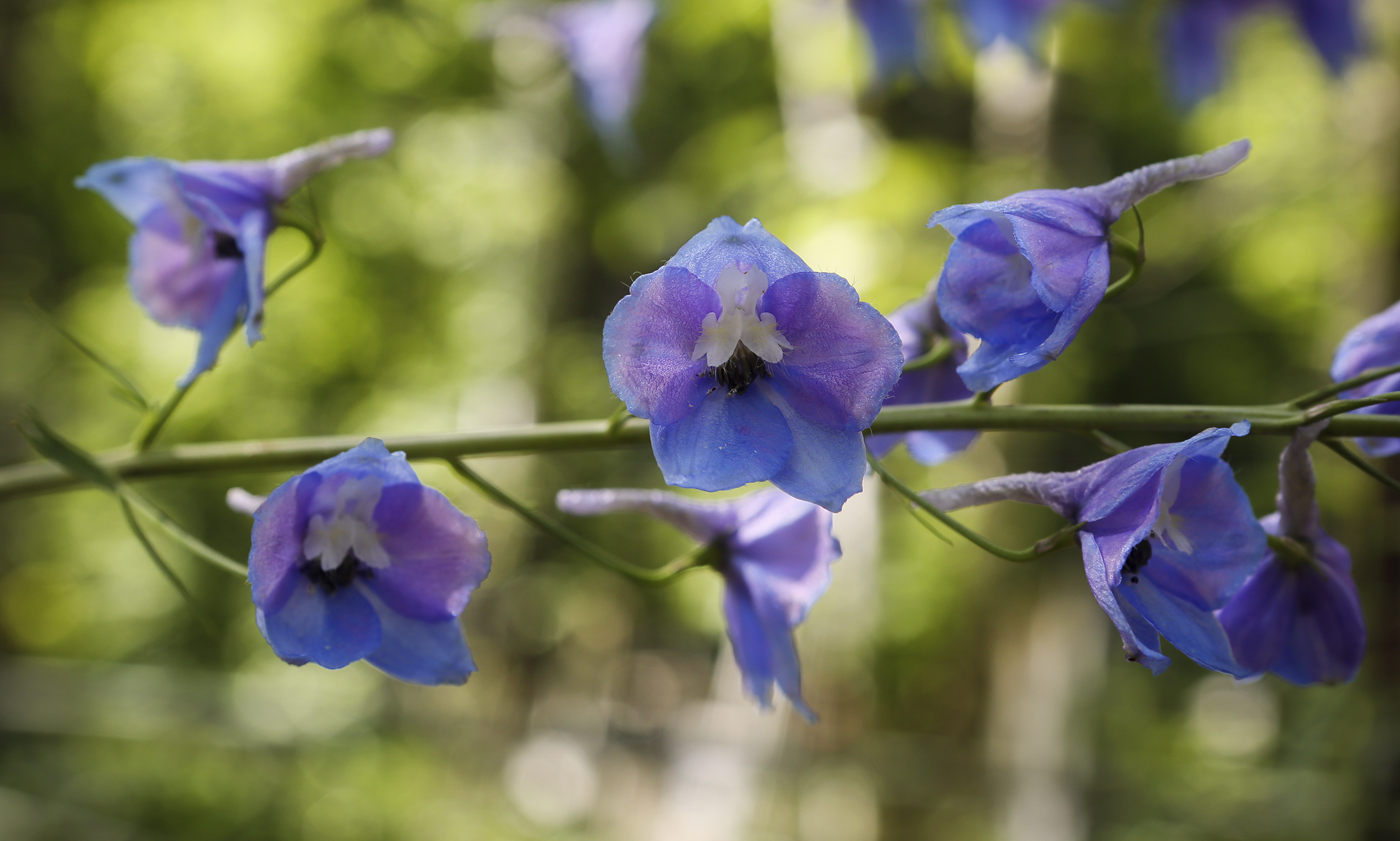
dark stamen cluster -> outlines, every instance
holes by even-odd
[[[740,342],[731,358],[720,367],[709,369],[708,373],[715,378],[718,387],[726,388],[731,396],[744,393],[751,384],[761,378],[767,378],[771,376],[764,361]]]
[[[224,232],[214,232],[214,254],[217,259],[236,259],[241,260],[245,256],[234,237]]]
[[[301,573],[312,583],[320,587],[328,595],[350,585],[357,577],[368,579],[373,577],[373,570],[350,551],[340,565],[329,571],[324,570],[319,560],[305,560],[300,568]]]
[[[1151,546],[1148,540],[1143,540],[1134,546],[1129,552],[1121,569],[1121,574],[1128,579],[1130,583],[1135,584],[1139,582],[1138,572],[1148,564],[1152,554]]]

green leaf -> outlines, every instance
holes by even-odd
[[[117,479],[97,463],[90,454],[60,436],[45,423],[35,410],[29,408],[16,423],[17,428],[34,450],[44,458],[57,464],[80,479],[113,493],[117,491]]]

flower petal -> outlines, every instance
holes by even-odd
[[[464,684],[476,666],[468,648],[463,630],[456,618],[436,622],[415,620],[401,615],[381,603],[375,605],[382,627],[381,641],[378,647],[364,658],[372,665],[396,679],[425,685]],[[374,603],[374,594],[367,589],[363,594]]]
[[[1192,3],[1178,4],[1169,10],[1165,29],[1173,92],[1178,103],[1190,107],[1218,89],[1222,78],[1222,43],[1238,14],[1233,3],[1198,0]]]
[[[376,569],[366,585],[395,612],[415,621],[440,622],[459,616],[472,594],[490,572],[490,556],[485,535],[472,519],[461,512],[438,490],[417,484],[402,484],[384,487],[373,515],[382,546],[393,562],[387,567]]]
[[[1154,559],[1139,573],[1139,583],[1126,583],[1116,588],[1114,592],[1135,609],[1165,638],[1184,654],[1205,667],[1239,677],[1251,675],[1251,670],[1235,661],[1225,631],[1212,610],[1198,606],[1193,599],[1184,599],[1158,585],[1155,575],[1159,574],[1161,567],[1154,568],[1157,561],[1154,549]]]
[[[830,512],[814,504],[796,499],[776,488],[752,494],[738,501],[739,523],[729,541],[732,553],[730,563],[741,572],[752,591],[766,592],[774,604],[781,606],[789,627],[794,627],[805,619],[812,606],[828,587],[831,579],[830,566],[841,554],[840,544],[832,535],[832,516]]]
[[[302,578],[298,570],[304,560],[303,543],[310,502],[323,479],[318,474],[303,474],[292,478],[275,489],[254,514],[248,574],[254,604],[261,609],[277,614],[291,594],[291,590]]]
[[[770,367],[772,388],[780,392],[792,408],[809,420],[836,429],[861,430],[869,426],[898,379],[902,366],[901,340],[893,326],[870,305],[861,302],[855,289],[839,275],[804,272],[783,277],[772,283],[762,300],[761,311],[772,314],[791,347],[783,354],[782,361]]]
[[[776,605],[764,593],[752,591],[741,574],[726,575],[726,585],[723,605],[729,637],[747,692],[764,708],[771,708],[772,685],[776,681],[797,710],[811,722],[816,718],[802,697],[800,687],[800,667],[790,627],[787,623],[780,605]]]
[[[1111,582],[1118,569],[1105,562],[1096,535],[1082,531],[1079,536],[1087,578],[1092,594],[1120,634],[1125,654],[1130,661],[1141,663],[1155,674],[1160,674],[1172,661],[1160,652],[1156,629],[1145,620],[1135,606],[1125,600],[1121,600]]]
[[[716,382],[705,375],[705,360],[692,358],[707,314],[719,314],[722,309],[718,295],[686,269],[667,266],[634,282],[628,295],[621,299],[605,322],[603,337],[603,358],[612,390],[634,415],[662,425],[674,424],[695,410]]]
[[[1356,12],[1356,4],[1350,0],[1297,0],[1292,4],[1294,12],[1312,44],[1334,75],[1340,75],[1361,50],[1360,24]]]
[[[641,512],[668,523],[700,542],[708,542],[735,529],[738,521],[739,509],[735,502],[727,501],[705,502],[666,492],[628,489],[600,489],[596,490],[560,490],[556,496],[556,506],[559,510],[578,516],[590,516],[621,511]]]
[[[293,588],[281,609],[270,613],[258,608],[257,625],[279,658],[296,665],[314,662],[328,669],[339,669],[367,656],[379,646],[381,641],[380,621],[369,601],[354,587],[342,588],[328,594],[308,580]]]
[[[860,492],[866,466],[865,449],[861,432],[857,430],[843,430],[816,423],[797,411],[777,388],[765,381],[759,381],[754,387],[776,406],[785,420],[791,446],[788,457],[779,471],[769,477],[775,485],[790,495],[819,505],[832,511],[839,511],[850,496]]]
[[[324,461],[309,469],[307,473],[326,475],[337,472],[345,472],[357,477],[374,476],[382,480],[385,486],[405,483],[420,484],[419,480],[402,451],[390,453],[380,438],[367,438],[354,448]]]
[[[1100,185],[1067,191],[1075,194],[1093,197],[1104,204],[1104,222],[1114,222],[1132,205],[1161,190],[1183,181],[1208,179],[1228,172],[1247,158],[1252,147],[1249,139],[1241,139],[1201,154],[1174,159],[1142,167]]]
[[[810,267],[777,238],[766,231],[756,218],[741,227],[731,217],[718,217],[681,247],[666,265],[685,268],[708,285],[712,285],[724,269],[737,263],[742,267],[756,266],[772,281],[797,273],[811,271]]]
[[[667,484],[709,491],[727,490],[747,483],[769,479],[787,463],[793,451],[793,437],[783,413],[754,387],[745,393],[735,396],[718,389],[708,395],[693,412],[671,425],[652,424],[650,430],[654,454]]]

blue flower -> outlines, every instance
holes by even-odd
[[[651,0],[588,0],[584,2],[567,3],[553,9],[550,19],[579,85],[580,97],[599,134],[610,143],[628,145],[631,141],[628,123],[635,101],[645,57],[645,36],[655,13]]]
[[[1346,335],[1338,347],[1332,364],[1331,375],[1334,381],[1340,382],[1359,375],[1368,369],[1400,364],[1400,303],[1396,303],[1386,310],[1361,322]],[[1363,398],[1400,390],[1400,374],[1393,374],[1340,394],[1344,398]],[[1378,457],[1400,454],[1400,438],[1389,437],[1377,438],[1358,438],[1359,445],[1368,453]],[[1400,402],[1390,402],[1355,410],[1355,414],[1400,415]]]
[[[1159,633],[1184,654],[1206,667],[1241,677],[1253,672],[1234,660],[1229,639],[1214,612],[1224,606],[1262,562],[1267,540],[1229,466],[1219,458],[1231,436],[1247,435],[1248,423],[1242,422],[1229,429],[1209,429],[1184,442],[1140,447],[1071,473],[1019,474],[921,494],[945,511],[1004,499],[1043,504],[1082,527],[1078,533],[1090,589],[1121,635],[1126,656],[1159,674],[1171,661],[1160,651]]]
[[[902,373],[894,389],[884,401],[885,406],[963,400],[973,396],[955,370],[968,356],[965,336],[945,323],[939,312],[934,294],[930,292],[898,309],[888,318],[901,338],[904,360],[908,362],[928,353],[936,343],[948,342],[953,350],[947,358],[933,365]],[[980,433],[974,430],[948,430],[872,435],[867,438],[867,446],[873,454],[881,458],[902,441],[916,460],[927,465],[937,464],[968,448]]]
[[[1290,538],[1311,554],[1312,561],[1286,557],[1270,549],[1258,570],[1219,612],[1219,618],[1231,642],[1235,659],[1253,672],[1271,671],[1296,684],[1349,682],[1359,670],[1367,635],[1347,549],[1322,529],[1315,491],[1315,476],[1307,450],[1327,424],[1327,420],[1298,430],[1280,457],[1278,510],[1260,521],[1268,534]]]
[[[861,487],[865,464],[861,431],[870,425],[899,376],[902,359],[897,331],[840,276],[815,272],[754,219],[743,227],[723,216],[687,242],[665,266],[636,280],[604,324],[603,355],[611,387],[633,415],[650,420],[653,451],[667,484],[716,492],[767,479],[789,494],[835,511]]]
[[[439,491],[422,485],[402,452],[390,454],[381,440],[369,438],[353,449],[332,458],[281,484],[256,511],[248,575],[259,629],[280,658],[296,666],[311,662],[335,670],[362,659],[400,680],[424,684],[463,684],[475,667],[457,618],[489,571],[490,558],[484,533]]]
[[[1222,45],[1241,16],[1252,10],[1270,5],[1283,8],[1292,14],[1332,73],[1339,76],[1361,49],[1360,27],[1353,0],[1184,0],[1167,17],[1166,40],[1170,62],[1174,94],[1182,105],[1191,105],[1218,89],[1222,75]]]
[[[830,584],[830,566],[841,554],[839,543],[831,534],[832,514],[813,504],[797,500],[775,489],[763,490],[738,499],[705,503],[666,492],[624,489],[560,491],[556,505],[564,512],[585,516],[621,511],[640,511],[672,525],[702,543],[713,544],[720,550],[717,565],[726,585],[723,606],[733,649],[748,693],[765,708],[770,707],[774,682],[809,721],[815,717],[802,698],[799,663],[792,632]]]
[[[918,74],[922,48],[920,33],[920,15],[922,0],[848,0],[852,12],[866,33],[875,62],[876,77],[879,84],[888,84],[905,73]]]
[[[1040,368],[1059,356],[1103,298],[1110,278],[1109,226],[1134,203],[1180,181],[1209,178],[1230,170],[1249,154],[1250,142],[1242,139],[1204,154],[1147,166],[1095,187],[1022,192],[998,201],[950,207],[933,215],[928,226],[941,225],[956,237],[939,280],[937,302],[942,315],[955,329],[983,340],[981,346],[957,369],[970,389],[980,392]]]
[[[389,129],[376,129],[338,137],[264,161],[208,162],[179,162],[158,158],[126,158],[95,164],[75,184],[98,192],[137,228],[129,243],[129,284],[136,299],[158,323],[199,331],[201,337],[195,363],[179,382],[185,386],[214,365],[222,345],[241,318],[250,344],[262,339],[264,246],[275,225],[272,211],[313,175],[347,160],[382,155],[394,142]]]
[[[1064,0],[962,0],[963,14],[979,49],[985,49],[1000,37],[1018,46],[1028,53],[1034,52],[1032,41],[1039,29],[1043,17]]]

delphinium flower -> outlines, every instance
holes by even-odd
[[[1250,141],[1240,140],[1203,154],[1146,166],[1094,187],[1021,192],[997,201],[950,207],[934,214],[927,225],[943,225],[955,238],[938,283],[937,302],[944,319],[957,330],[982,339],[980,347],[957,369],[969,388],[979,392],[1043,367],[1061,354],[1106,294],[1110,274],[1109,226],[1136,202],[1177,182],[1214,177],[1233,168],[1249,154]]]
[[[898,308],[888,318],[899,334],[906,364],[923,356],[945,342],[949,348],[947,357],[936,363],[902,373],[893,390],[883,403],[893,405],[962,400],[973,396],[955,370],[968,356],[966,338],[942,319],[932,289],[925,295]],[[913,458],[926,465],[938,464],[970,446],[980,433],[974,430],[948,430],[872,435],[866,440],[869,451],[881,458],[902,441]]]
[[[860,489],[865,467],[862,430],[870,425],[899,376],[902,359],[897,331],[873,307],[860,301],[854,288],[839,275],[815,272],[754,219],[743,227],[722,216],[684,245],[663,267],[636,280],[605,322],[602,353],[612,389],[634,416],[649,419],[654,454],[667,484],[716,492],[767,479],[788,493],[834,511]]]
[[[1159,633],[1184,654],[1208,668],[1238,676],[1253,672],[1234,660],[1229,640],[1214,612],[1224,606],[1262,562],[1267,540],[1228,464],[1219,459],[1230,437],[1246,435],[1249,425],[1243,421],[1228,429],[1209,429],[1184,442],[1140,447],[1070,473],[1031,473],[1007,476],[921,494],[944,511],[1006,499],[1041,504],[1083,527],[1078,531],[1087,578],[1093,595],[1121,635],[1126,656],[1159,674],[1171,661],[1160,651]]]
[[[129,243],[129,284],[136,299],[158,323],[199,331],[201,338],[195,361],[179,383],[185,386],[214,365],[223,343],[241,319],[250,345],[262,338],[265,242],[275,228],[274,209],[314,175],[351,159],[379,156],[393,146],[393,133],[387,129],[375,129],[337,137],[263,161],[181,162],[152,157],[126,158],[94,164],[76,185],[97,191],[137,228]]]
[[[566,3],[554,8],[550,18],[579,86],[580,97],[598,133],[611,144],[625,146],[631,143],[629,121],[635,101],[645,58],[645,36],[654,15],[654,6],[650,0],[587,0],[583,2]]]
[[[1174,94],[1182,105],[1191,105],[1218,89],[1222,75],[1222,46],[1242,16],[1257,9],[1272,7],[1291,13],[1331,72],[1340,75],[1361,49],[1360,27],[1353,0],[1182,0],[1168,12],[1165,31]]]
[[[839,543],[832,535],[832,514],[815,505],[792,498],[777,489],[767,489],[733,500],[704,502],[661,491],[607,489],[561,491],[557,497],[558,509],[576,515],[593,515],[623,511],[646,512],[716,550],[712,563],[725,582],[723,608],[733,649],[747,692],[766,708],[770,706],[774,682],[807,719],[815,717],[802,698],[799,663],[792,632],[830,583],[830,565],[841,555]]]
[[[402,452],[391,454],[380,440],[371,438],[283,483],[256,509],[248,573],[258,628],[280,658],[296,666],[311,662],[336,670],[362,658],[393,677],[421,684],[462,684],[475,667],[458,620],[472,593],[489,572],[490,558],[484,533],[439,491],[422,485]]]
[[[1003,38],[1029,53],[1033,51],[1033,40],[1039,30],[1043,17],[1056,7],[1062,4],[1063,0],[962,0],[961,4],[964,17],[978,47],[983,49],[989,46],[999,38]]]
[[[1334,381],[1339,382],[1355,377],[1368,369],[1400,364],[1400,302],[1361,322],[1346,335],[1340,344],[1334,357],[1331,374]],[[1400,372],[1376,380],[1341,394],[1342,398],[1363,398],[1400,390]],[[1388,456],[1400,453],[1400,437],[1373,438],[1358,438],[1358,444],[1372,456]],[[1355,410],[1355,413],[1392,415],[1400,413],[1400,402],[1390,402]]]
[[[920,35],[922,0],[848,0],[851,11],[865,32],[874,59],[876,80],[880,85],[886,85],[905,74],[918,74],[922,51],[923,40]]]
[[[1219,618],[1231,642],[1235,659],[1244,667],[1255,672],[1271,671],[1296,684],[1349,682],[1359,669],[1367,637],[1348,550],[1323,530],[1315,490],[1315,478],[1308,450],[1328,421],[1298,429],[1280,457],[1277,510],[1260,521],[1267,533],[1291,540],[1302,552],[1288,553],[1269,549],[1260,568],[1219,612]]]

